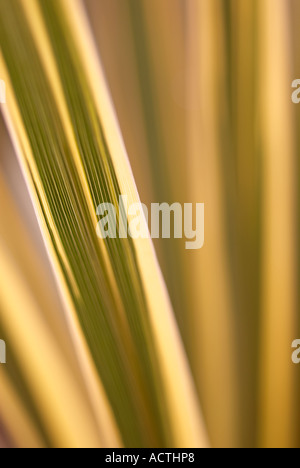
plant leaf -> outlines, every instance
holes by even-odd
[[[79,1],[60,1],[13,0],[9,2],[0,0],[0,36],[2,51],[0,71],[7,84],[8,103],[5,114],[34,202],[47,246],[58,277],[79,355],[86,373],[95,410],[103,387],[113,412],[113,418],[107,406],[106,419],[113,435],[115,419],[126,446],[206,446],[207,442],[190,372],[164,284],[150,240],[112,239],[107,241],[99,240],[96,235],[96,207],[103,202],[118,204],[120,194],[127,195],[129,204],[139,200],[101,69],[98,62]],[[97,414],[100,422],[104,412],[98,409]]]

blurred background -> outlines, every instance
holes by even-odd
[[[84,0],[141,198],[148,206],[154,202],[205,203],[205,247],[199,251],[185,251],[185,240],[156,240],[155,246],[168,288],[194,376],[211,443],[214,447],[300,447],[300,367],[291,362],[291,342],[300,337],[299,304],[299,197],[300,106],[291,103],[292,81],[300,76],[300,0]],[[44,310],[42,328],[47,335],[54,329],[54,346],[63,346],[66,367],[77,368],[56,287],[27,190],[2,120],[0,126],[1,151],[0,160],[0,242],[9,256],[20,282],[28,291],[38,310]],[[17,357],[6,365],[12,381],[26,393],[28,409],[35,405],[36,383],[19,378]],[[0,418],[0,446],[25,444],[21,431],[17,441],[12,437],[14,422],[12,417],[10,428],[1,407]],[[0,281],[0,307],[21,307],[17,297],[6,300],[8,285]],[[84,396],[85,388],[77,381],[78,389]],[[6,339],[2,332],[0,323],[0,339]],[[5,392],[13,392],[8,383]],[[56,343],[57,333],[62,338]]]

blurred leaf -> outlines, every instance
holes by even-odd
[[[128,196],[129,204],[138,201],[136,189],[102,74],[79,1],[72,1],[0,0],[0,38],[2,46],[1,73],[7,84],[8,107],[5,116],[16,146],[37,211],[42,229],[64,298],[78,353],[84,369],[99,425],[105,427],[108,443],[116,445],[118,438],[117,427],[126,446],[199,446],[207,444],[192,380],[168,298],[151,242],[147,240],[134,241],[127,239],[99,240],[96,235],[96,207],[103,202],[118,203],[120,193]]]

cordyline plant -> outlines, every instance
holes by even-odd
[[[281,0],[0,0],[0,105],[7,131],[0,120],[0,362],[0,409],[0,446],[45,447],[288,447],[299,446],[299,366],[292,363],[292,344],[299,334],[299,140],[296,129],[300,124],[300,109],[291,102],[292,82],[300,77],[299,29],[300,1]],[[157,239],[155,244],[163,276],[150,239],[98,239],[97,234],[97,207],[105,202],[118,206],[120,194],[127,197],[128,205],[139,202],[136,184],[147,207],[154,202],[205,203],[205,248],[188,253],[179,239]],[[126,214],[117,213],[117,228],[127,223]],[[115,106],[107,90],[103,69],[106,74]],[[120,123],[131,165],[119,130]]]
[[[200,447],[208,444],[191,375],[174,316],[151,241],[147,240],[118,239],[102,240],[96,236],[96,208],[101,202],[117,203],[121,194],[127,195],[131,203],[138,202],[139,198],[102,72],[80,2],[76,0],[0,0],[0,74],[6,85],[6,102],[4,116],[28,186],[45,243],[58,283],[79,366],[74,361],[66,349],[66,338],[51,316],[51,297],[40,294],[40,302],[25,283],[7,246],[13,240],[3,235],[0,242],[1,314],[1,337],[9,343],[11,365],[0,368],[1,402],[1,421],[20,445],[45,446],[145,446]],[[9,213],[13,218],[14,206],[2,182],[4,206],[11,202]],[[29,240],[26,248],[31,248],[33,266],[35,261],[34,247]],[[35,279],[28,276],[28,280],[34,290]]]

